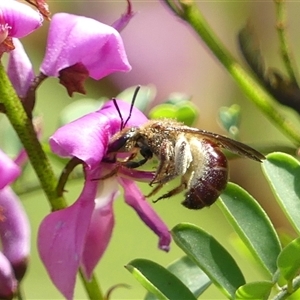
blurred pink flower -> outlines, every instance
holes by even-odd
[[[17,197],[8,185],[18,177],[20,173],[19,167],[8,157],[0,150],[0,223],[0,236],[2,248],[0,255],[0,299],[8,299],[12,298],[18,287],[18,283],[24,276],[27,266],[30,249],[30,232],[29,223],[26,214]]]
[[[9,0],[4,1],[0,1],[0,45],[1,43],[0,53],[6,52],[15,49],[10,38],[21,38],[29,34],[41,26],[43,19],[40,13],[26,5],[17,1]]]
[[[40,227],[38,237],[38,247],[41,258],[53,282],[56,286],[67,299],[72,299],[77,271],[80,266],[88,279],[91,275],[93,270],[105,251],[110,240],[114,224],[113,203],[118,194],[119,186],[124,189],[124,201],[134,209],[145,224],[159,236],[159,248],[168,251],[171,238],[167,227],[152,209],[132,179],[150,181],[153,177],[152,173],[120,168],[117,174],[105,180],[95,180],[108,173],[116,167],[113,163],[105,163],[101,161],[105,155],[111,137],[120,130],[121,121],[112,100],[103,106],[100,110],[83,117],[58,129],[50,139],[50,145],[54,153],[64,157],[75,157],[84,162],[85,182],[84,187],[77,201],[69,207],[49,214],[43,221]],[[147,121],[146,117],[135,108],[127,126],[137,126]],[[118,105],[124,116],[129,114],[130,104],[118,100]]]

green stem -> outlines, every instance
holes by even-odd
[[[296,276],[298,277],[295,277],[292,283],[292,291],[290,291],[290,287],[287,285],[282,287],[280,292],[272,299],[275,300],[283,300],[288,298],[300,288],[300,276]]]
[[[100,300],[104,300],[105,298],[103,295],[102,290],[101,292],[100,287],[94,275],[92,275],[92,277],[90,281],[87,281],[84,276],[81,270],[80,269],[79,273],[84,285],[85,289],[88,294],[90,299]]]
[[[296,70],[297,70],[295,62],[291,54],[291,53],[288,41],[286,27],[287,29],[286,12],[286,8],[285,1],[283,0],[274,0],[276,9],[276,26],[278,34],[280,45],[280,50],[282,57],[284,63],[287,71],[292,82],[297,83],[297,81]]]
[[[176,3],[172,3],[174,2],[172,1],[164,0],[166,1],[163,1],[169,8],[171,10],[176,14],[177,14],[178,6],[177,8]]]
[[[31,120],[27,115],[9,80],[2,64],[0,66],[0,81],[1,101],[5,107],[7,116],[10,122],[17,133],[27,153],[29,159],[38,177],[42,187],[50,203],[52,210],[58,210],[66,207],[67,205],[63,197],[57,197],[56,188],[57,180],[48,159],[45,154],[37,137]]]
[[[26,113],[19,99],[14,90],[2,64],[0,64],[0,86],[1,96],[0,101],[4,105],[7,117],[18,135],[27,153],[29,159],[37,175],[41,185],[49,201],[51,207],[53,211],[65,208],[67,204],[63,196],[57,196],[57,180],[47,157],[44,152],[35,132],[32,122]],[[83,283],[86,288],[90,299],[103,299],[98,296],[101,294],[99,289],[95,280],[93,282],[93,287],[83,276],[82,278]],[[96,298],[94,297],[95,293],[98,294]]]
[[[187,22],[195,31],[232,76],[240,87],[253,103],[290,139],[293,141],[296,146],[300,146],[300,131],[294,127],[290,121],[281,113],[276,105],[275,106],[276,101],[258,82],[255,78],[240,65],[216,36],[193,1],[189,0],[181,0],[181,9],[176,11],[177,15]],[[166,2],[171,2],[171,0],[163,0]]]

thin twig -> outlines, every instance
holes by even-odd
[[[91,276],[90,280],[87,280],[84,275],[82,270],[80,268],[79,273],[80,277],[87,293],[88,293],[89,297],[89,299],[96,300],[105,300],[105,299],[101,290],[100,287],[99,283],[97,281],[95,276],[93,274],[92,277]]]
[[[57,194],[58,196],[62,196],[65,190],[64,188],[66,184],[70,174],[74,169],[76,166],[83,163],[81,160],[76,157],[73,157],[66,165],[62,172],[58,181],[57,188],[56,187]]]
[[[282,0],[274,0],[275,5],[276,9],[276,27],[278,34],[280,45],[280,52],[286,69],[291,81],[296,84],[297,84],[297,69],[294,58],[292,55],[289,44],[287,30],[287,20],[286,5],[286,1]]]
[[[223,65],[235,80],[243,91],[249,98],[286,136],[292,140],[297,147],[300,145],[300,129],[288,119],[285,114],[281,112],[278,106],[276,106],[276,101],[266,89],[260,85],[260,84],[246,69],[241,66],[215,34],[196,5],[194,1],[180,0],[181,10],[176,11],[177,15],[188,23],[205,43],[215,56]],[[165,0],[165,2],[169,2],[169,0]]]
[[[282,287],[280,292],[272,299],[275,300],[283,300],[288,298],[289,297],[300,288],[300,276],[298,276],[293,280],[292,284],[293,288],[293,292],[292,293],[288,291],[288,289],[287,285]]]

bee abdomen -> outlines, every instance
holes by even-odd
[[[190,209],[200,209],[206,206],[212,205],[217,199],[226,186],[228,181],[228,173],[227,160],[224,154],[218,149],[214,149],[214,151],[209,153],[209,156],[207,162],[206,170],[201,178],[198,179],[185,195],[185,199],[182,203],[184,206]]]

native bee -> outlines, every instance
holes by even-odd
[[[129,153],[128,158],[119,163],[128,168],[137,168],[143,165],[154,156],[158,159],[158,166],[150,185],[156,185],[152,191],[148,196],[156,194],[166,183],[181,175],[181,181],[179,185],[165,194],[159,197],[155,202],[161,199],[168,198],[186,190],[185,199],[182,204],[190,209],[200,209],[206,206],[212,205],[217,199],[226,186],[228,181],[228,164],[226,156],[221,149],[224,148],[240,156],[252,159],[259,162],[265,159],[264,155],[247,145],[218,134],[199,129],[186,126],[179,122],[169,119],[164,119],[160,120],[150,120],[143,125],[138,127],[126,127],[126,122],[122,125],[124,128],[113,136],[109,144],[107,154],[109,155],[121,152]],[[139,153],[141,157],[140,161],[135,159]]]
[[[190,209],[200,209],[206,206],[212,205],[226,187],[228,180],[228,161],[221,149],[224,148],[242,157],[248,158],[260,162],[265,158],[263,154],[245,144],[221,135],[204,130],[190,127],[171,119],[151,120],[140,126],[126,127],[127,123],[131,117],[134,105],[140,86],[138,86],[134,93],[128,117],[125,122],[115,99],[112,99],[121,120],[121,126],[120,131],[113,136],[109,143],[106,155],[102,162],[117,163],[121,166],[133,169],[143,165],[154,156],[158,159],[158,166],[149,186],[156,185],[147,197],[154,195],[167,183],[177,177],[181,175],[181,180],[179,185],[165,194],[159,197],[155,202],[165,198],[168,198],[186,190],[185,199],[181,204]],[[124,160],[117,160],[117,153],[125,153],[129,154]],[[108,178],[118,171],[114,169],[112,172],[101,178],[102,179]],[[138,154],[142,157],[139,161],[135,159]]]

